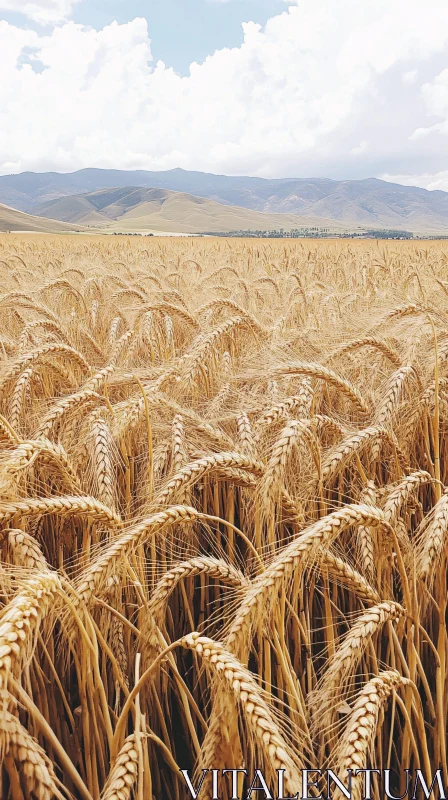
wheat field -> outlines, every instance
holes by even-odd
[[[196,787],[203,769],[245,768],[250,776],[258,768],[273,786],[279,770],[285,770],[285,793],[297,793],[303,769],[391,769],[396,793],[402,768],[420,769],[428,781],[439,767],[447,782],[446,725],[448,700],[446,582],[448,527],[447,425],[448,421],[448,247],[444,242],[306,241],[5,235],[0,238],[0,492],[1,547],[0,692],[1,800],[80,798],[84,800],[181,800],[190,796],[180,769],[188,769]],[[205,773],[199,798],[212,798],[211,773]],[[231,797],[230,784],[221,783],[220,798]],[[353,783],[353,799],[362,798],[362,785]]]

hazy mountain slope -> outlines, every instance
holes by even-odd
[[[93,225],[127,231],[154,230],[196,233],[203,232],[221,232],[254,229],[265,230],[282,228],[287,229],[319,225],[326,225],[334,230],[345,229],[346,225],[312,217],[289,214],[268,214],[248,209],[224,205],[208,199],[162,189],[127,188],[110,189],[51,201],[36,207],[36,213],[69,222],[76,221],[84,225]]]
[[[51,232],[60,233],[66,231],[72,232],[85,229],[81,226],[76,226],[63,222],[30,215],[14,209],[0,203],[0,232],[11,231]]]
[[[448,230],[448,193],[392,184],[376,179],[337,181],[324,178],[308,179],[266,179],[250,177],[216,175],[179,169],[158,172],[85,169],[72,173],[23,173],[19,175],[0,176],[0,201],[27,211],[33,211],[36,206],[63,197],[106,189],[138,187],[176,191],[206,198],[221,203],[269,213],[301,214],[333,219],[346,223],[356,223],[369,227],[392,227],[415,230],[442,231]]]
[[[259,178],[233,177],[176,169],[165,171],[130,171],[95,169],[85,169],[66,174],[52,172],[46,173],[37,173],[27,172],[16,175],[0,176],[0,202],[9,203],[22,210],[30,211],[37,204],[61,197],[95,191],[101,189],[131,186],[149,188],[162,188],[174,191],[180,191],[230,204],[237,204],[232,195],[240,191],[243,196],[246,189],[257,192],[266,184],[276,183]],[[246,207],[256,207],[249,203]],[[245,207],[247,203],[239,203]]]

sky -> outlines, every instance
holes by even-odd
[[[178,167],[218,173],[267,177],[326,177],[349,180],[373,176],[448,192],[448,0],[259,0],[0,0],[0,174],[54,170],[66,173],[84,167],[163,170]]]

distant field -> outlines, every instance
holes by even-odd
[[[179,769],[245,768],[251,779],[259,768],[277,797],[277,770],[285,770],[285,797],[302,791],[301,770],[327,764],[343,781],[349,769],[423,770],[427,783],[438,768],[447,773],[448,646],[446,576],[448,549],[448,242],[271,240],[210,238],[0,234],[0,455],[1,587],[0,654],[2,799],[73,797],[88,800],[182,800],[189,795]],[[213,796],[208,773],[199,800]],[[353,800],[363,797],[362,784],[353,779]],[[219,796],[226,800],[233,796],[223,778]]]

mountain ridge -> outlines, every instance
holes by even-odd
[[[345,225],[325,219],[291,214],[264,213],[245,208],[221,204],[207,198],[199,197],[187,193],[161,189],[149,189],[133,186],[100,190],[94,192],[60,198],[36,206],[35,213],[64,222],[91,226],[106,231],[129,232],[133,231],[140,232],[151,231],[189,233],[219,233],[243,230],[289,230],[306,227],[327,227],[336,233],[346,230]]]
[[[73,233],[79,231],[85,232],[84,226],[77,226],[49,218],[31,215],[0,203],[0,232],[23,232],[50,233]]]
[[[37,173],[29,172],[0,177],[0,201],[23,211],[34,213],[43,204],[59,198],[84,194],[106,189],[131,187],[181,192],[211,200],[225,206],[235,206],[270,214],[292,214],[334,221],[343,224],[437,233],[448,232],[448,193],[440,190],[429,191],[425,189],[390,183],[377,178],[369,178],[358,180],[338,180],[327,178],[269,178],[217,175],[179,168],[159,172],[140,170],[133,171],[87,168],[70,173]]]

